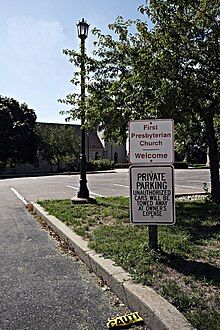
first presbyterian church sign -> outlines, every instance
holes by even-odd
[[[130,158],[130,163],[152,163],[150,164],[157,163],[172,164],[174,161],[174,127],[173,120],[169,119],[153,119],[151,120],[144,120],[130,121],[129,126],[129,144],[130,148],[129,152]]]

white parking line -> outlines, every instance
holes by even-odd
[[[194,180],[188,180],[188,182],[194,182],[205,183],[206,182],[208,184],[212,183],[208,181]]]
[[[90,191],[90,194],[95,196],[102,197],[106,197],[104,196]],[[79,187],[75,187],[67,185],[66,186],[66,187],[77,190],[79,190]]]
[[[122,187],[129,188],[129,186],[118,184],[113,184],[113,185]]]
[[[15,189],[14,188],[10,188],[13,193],[26,205],[28,204],[28,203],[24,197]]]
[[[35,179],[37,178],[29,177],[18,177],[14,178],[10,178],[10,181],[14,181],[21,180],[19,181],[23,180],[21,181],[26,180]]]
[[[188,185],[190,186],[182,185],[177,185],[179,184],[175,185],[179,187],[188,188],[197,189],[198,191],[199,187],[195,187]]]

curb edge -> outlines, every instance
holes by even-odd
[[[140,284],[136,284],[132,282],[131,275],[126,272],[121,266],[116,266],[113,261],[104,257],[88,247],[88,243],[80,236],[76,234],[68,227],[54,216],[50,215],[37,203],[32,203],[34,212],[41,218],[57,233],[60,238],[68,243],[72,247],[79,258],[100,278],[101,278],[116,296],[121,300],[132,310],[137,310],[144,320],[146,325],[150,327],[153,330],[191,330],[195,329],[181,313],[171,304],[151,288]]]

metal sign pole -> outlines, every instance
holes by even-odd
[[[158,248],[158,236],[157,225],[149,225],[149,248],[155,250],[155,252]]]

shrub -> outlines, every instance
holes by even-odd
[[[188,164],[185,162],[174,162],[173,166],[174,164],[174,168],[179,169],[187,169],[188,168]]]
[[[92,160],[87,164],[88,166],[88,170],[96,171],[101,170],[108,170],[113,168],[114,166],[114,162],[107,159],[101,159],[97,160]]]
[[[130,168],[128,167],[132,164],[126,163],[115,163],[114,166],[114,168]]]
[[[80,169],[80,163],[78,162],[70,162],[66,164],[66,171],[74,172],[78,172]]]

